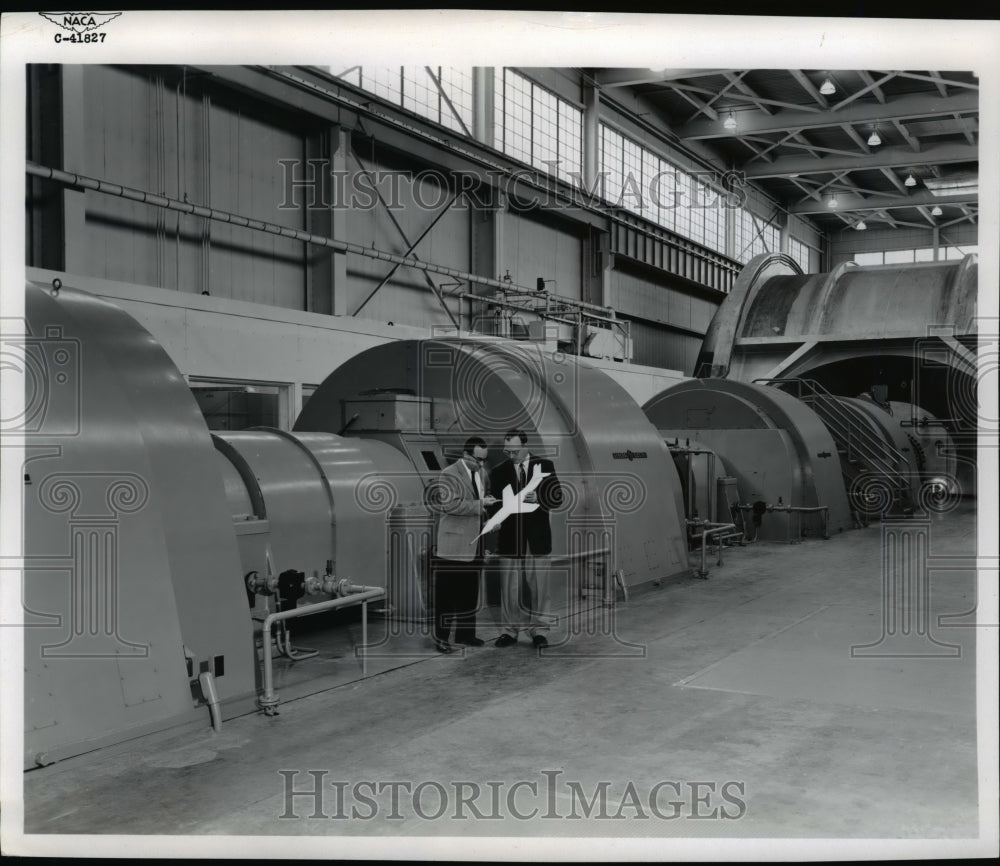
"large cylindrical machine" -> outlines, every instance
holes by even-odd
[[[201,674],[211,675],[223,716],[235,713],[255,696],[253,633],[241,580],[239,554],[209,433],[189,388],[166,353],[129,315],[107,301],[67,288],[49,291],[29,284],[25,300],[28,331],[21,342],[5,339],[5,353],[18,355],[26,378],[26,410],[19,425],[24,436],[24,613],[26,766],[41,764],[206,715]]]
[[[820,391],[849,399],[867,393],[882,407],[893,401],[918,407],[917,414],[929,414],[945,425],[953,444],[957,487],[965,494],[974,494],[977,415],[976,382],[978,330],[976,312],[978,267],[975,254],[961,260],[867,267],[846,263],[827,274],[802,274],[796,263],[784,254],[756,256],[743,270],[709,326],[696,367],[696,375],[782,385],[797,378],[817,383]]]
[[[422,617],[426,591],[422,573],[413,574],[400,569],[390,556],[394,546],[392,533],[404,511],[425,515],[422,485],[404,456],[385,443],[368,439],[346,438],[327,433],[290,433],[273,428],[213,434],[240,551],[242,574],[273,575],[294,569],[321,581],[327,573],[356,584],[388,588],[387,603],[394,613],[412,618]],[[430,537],[414,539],[416,551],[429,549]]]
[[[25,766],[33,767],[190,721],[219,724],[225,719],[276,702],[274,694],[260,695],[258,645],[271,647],[261,617],[298,615],[297,608],[349,605],[352,596],[377,599],[390,614],[416,620],[424,616],[426,596],[422,569],[433,531],[420,479],[403,453],[379,441],[266,429],[211,434],[184,378],[154,338],[118,306],[61,285],[50,290],[28,284],[24,337],[4,340],[4,363],[21,372],[27,385],[22,417],[4,420],[3,434],[22,435],[25,443],[23,617],[25,672]]]
[[[733,515],[758,522],[752,536],[765,540],[785,540],[805,533],[817,537],[851,528],[851,512],[846,498],[835,442],[820,418],[801,401],[777,389],[722,379],[684,381],[665,390],[644,405],[643,410],[665,440],[683,445],[695,442],[712,450],[735,481],[740,504],[750,506],[745,514]]]
[[[503,436],[510,429],[525,430],[532,453],[551,458],[564,491],[563,504],[552,513],[554,557],[575,557],[606,546],[613,555],[613,567],[626,587],[641,586],[688,571],[679,480],[664,442],[629,395],[607,375],[572,358],[545,352],[536,346],[485,339],[446,338],[433,340],[403,341],[368,349],[333,372],[312,396],[295,424],[295,430],[320,430],[387,441],[409,457],[414,472],[428,483],[443,466],[443,454],[458,456],[468,436],[483,435],[492,449],[491,464],[500,461]]]

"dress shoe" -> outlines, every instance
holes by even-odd
[[[546,636],[539,634],[533,635],[532,641],[534,646],[539,648],[548,646],[548,642]]]
[[[517,640],[515,637],[505,633],[500,636],[495,642],[495,647],[507,647],[516,644]]]
[[[445,641],[435,641],[434,646],[437,651],[444,654],[449,654],[455,652],[455,647]]]
[[[466,639],[456,640],[456,643],[461,644],[472,647],[484,646],[485,642],[483,639],[474,636]]]

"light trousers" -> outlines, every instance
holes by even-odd
[[[501,630],[515,638],[523,628],[531,636],[548,631],[551,626],[551,597],[549,567],[547,557],[535,557],[531,555],[521,558],[499,556],[501,613]],[[522,596],[521,589],[522,573],[530,594],[530,608]]]

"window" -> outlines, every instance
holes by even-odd
[[[504,68],[495,78],[495,140],[499,149],[511,156],[565,180],[571,180],[572,175],[579,177],[582,171],[582,110],[510,69]]]
[[[305,407],[311,397],[315,392],[319,386],[304,384],[301,387],[301,398],[300,413]]]
[[[734,258],[745,263],[755,256],[763,253],[780,251],[780,230],[772,224],[766,222],[745,209],[736,211],[732,211],[735,221],[735,253]]]
[[[603,197],[610,204],[639,215],[657,224],[720,252],[725,252],[726,220],[725,195],[706,179],[683,171],[647,148],[602,124],[601,135],[600,171],[603,179]]]
[[[810,273],[810,249],[806,244],[790,236],[789,241],[789,254],[796,262],[804,273]]]
[[[284,427],[282,415],[283,403],[288,389],[284,386],[259,384],[245,384],[234,382],[213,382],[206,380],[192,380],[189,386],[210,430],[242,430],[257,427]]]
[[[854,259],[855,263],[862,266],[881,265],[883,264],[883,252],[870,252],[868,253],[854,253]]]
[[[346,70],[337,76],[382,98],[459,133],[471,135],[472,117],[472,67],[421,66],[393,67],[356,66]]]
[[[918,248],[920,249],[900,250],[882,252],[854,253],[854,262],[861,265],[901,264],[917,262],[929,262],[934,260],[933,248]],[[977,253],[977,245],[941,247],[938,250],[937,261],[958,260],[970,253]]]

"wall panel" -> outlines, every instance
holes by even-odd
[[[302,211],[279,209],[283,183],[277,160],[303,158],[305,132],[234,95],[211,93],[200,78],[188,78],[182,70],[170,70],[168,75],[97,65],[83,67],[84,135],[76,154],[68,154],[65,168],[105,180],[297,228],[304,227]],[[81,260],[66,263],[73,272],[195,293],[210,291],[229,297],[297,309],[304,308],[304,252],[300,242],[234,227],[93,192],[86,193]]]

